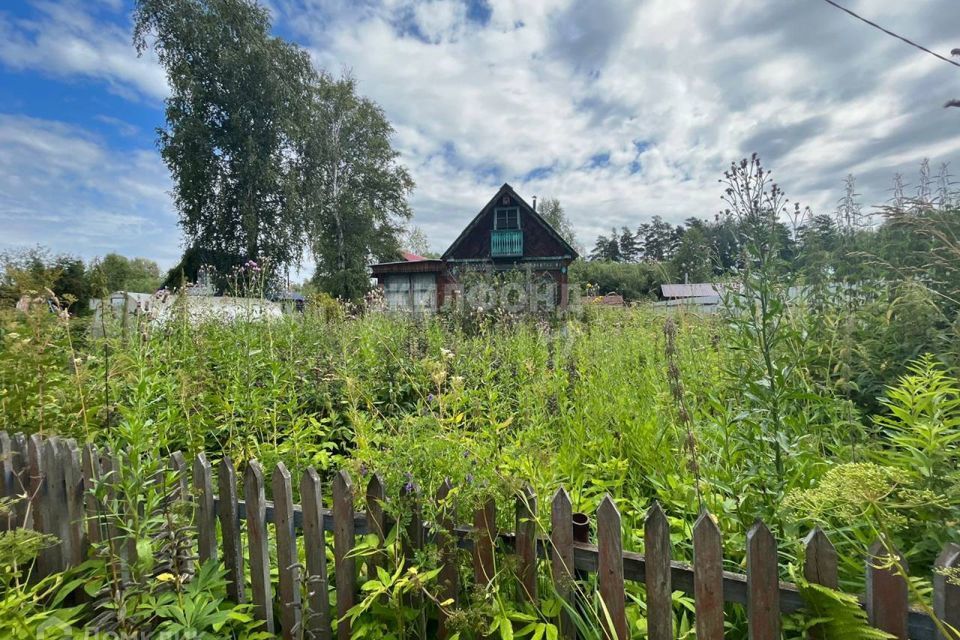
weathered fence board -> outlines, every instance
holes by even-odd
[[[473,556],[475,580],[479,584],[485,586],[493,581],[496,571],[496,565],[494,552],[497,537],[496,514],[496,508],[494,500],[490,499],[474,512],[474,531],[476,537]]]
[[[599,553],[598,562],[598,588],[604,609],[601,613],[601,622],[605,632],[605,637],[611,640],[625,640],[629,637],[625,609],[625,587],[624,582],[621,516],[611,497],[606,495],[597,510],[597,536]]]
[[[228,597],[235,603],[245,603],[245,585],[240,522],[238,514],[237,478],[234,464],[229,456],[223,456],[218,467],[218,499],[217,512],[219,517],[223,550],[223,560],[226,571]]]
[[[198,550],[200,562],[217,559],[217,535],[212,476],[212,466],[204,454],[200,452],[195,459],[193,470],[194,491],[196,502],[195,516],[198,533]]]
[[[356,581],[356,566],[355,559],[349,555],[355,543],[354,510],[354,485],[347,471],[341,471],[334,477],[333,490],[334,547],[337,615],[338,620],[337,633],[338,640],[349,640],[351,633],[351,626],[345,615],[355,603]]]
[[[960,566],[960,545],[948,543],[935,562],[934,589],[934,596],[933,600],[934,612],[945,626],[945,632],[938,632],[938,640],[960,640],[960,585],[949,579],[940,571],[950,569],[957,570]]]
[[[804,556],[803,575],[808,582],[822,585],[834,589],[838,589],[838,559],[836,549],[821,529],[817,527],[808,534],[804,541]],[[822,625],[816,625],[807,631],[811,640],[828,640],[826,632]]]
[[[263,471],[258,461],[252,459],[248,464],[245,476],[245,490],[244,490],[251,579],[252,602],[256,617],[265,622],[264,629],[272,634],[275,630],[272,602],[272,587],[270,577],[270,561],[267,532],[266,504]]]
[[[291,476],[285,465],[281,462],[276,466],[272,476],[272,483],[274,502],[274,519],[276,531],[276,547],[277,551],[282,635],[285,640],[293,640],[299,631],[301,620],[301,599],[299,577],[299,568],[295,527],[293,516],[293,500]]]
[[[459,590],[459,570],[457,564],[457,552],[453,520],[450,514],[454,512],[451,494],[453,488],[449,479],[445,479],[438,490],[435,497],[439,515],[438,522],[437,543],[441,565],[441,570],[439,576],[441,606],[438,613],[438,639],[445,640],[450,634],[447,624],[448,618],[446,612],[448,607],[457,605]]]
[[[537,525],[536,519],[537,509],[537,498],[532,488],[528,484],[516,499],[516,550],[518,558],[518,582],[520,586],[520,595],[523,600],[535,603],[537,599]]]
[[[574,574],[573,517],[572,507],[569,495],[565,489],[559,488],[554,495],[551,505],[551,563],[553,580],[556,591],[571,607],[574,603],[574,591],[573,586]],[[576,639],[576,630],[568,613],[565,608],[560,615],[560,634],[568,640]]]
[[[906,568],[905,562],[895,548],[886,546],[879,539],[871,546],[866,564],[866,605],[868,618],[871,625],[892,635],[900,640],[906,640],[908,636],[907,624],[908,604],[908,591],[906,582],[892,563],[896,562]]]
[[[495,503],[489,499],[476,510],[472,526],[455,526],[452,514],[453,485],[446,480],[436,493],[437,523],[423,522],[419,492],[405,492],[402,545],[407,559],[432,541],[437,544],[439,563],[437,637],[449,637],[446,615],[459,596],[458,548],[472,550],[476,582],[484,586],[495,576],[499,551],[516,554],[518,598],[535,600],[539,560],[548,559],[557,591],[582,613],[590,613],[587,600],[573,596],[577,588],[592,592],[586,573],[597,573],[597,591],[605,606],[597,613],[607,639],[629,637],[625,609],[625,580],[646,583],[647,637],[662,640],[673,637],[672,589],[694,595],[698,639],[722,638],[724,602],[746,605],[748,635],[756,640],[779,638],[781,615],[802,610],[806,606],[795,586],[779,582],[776,539],[761,522],[747,532],[746,575],[723,571],[720,530],[706,511],[693,527],[694,565],[671,560],[670,526],[659,504],[651,505],[644,526],[644,554],[622,551],[621,519],[612,498],[605,497],[596,513],[597,545],[575,536],[571,500],[562,488],[553,496],[549,532],[539,530],[536,497],[528,486],[515,498],[515,533],[497,532]],[[193,481],[182,455],[170,456],[176,484],[167,499],[190,501],[194,506],[200,552],[210,558],[222,553],[232,600],[244,600],[241,521],[246,521],[252,603],[257,617],[266,621],[264,630],[275,631],[274,610],[278,610],[284,637],[293,637],[303,630],[322,640],[332,637],[324,532],[333,532],[339,638],[348,638],[352,629],[344,616],[357,600],[357,563],[351,554],[358,536],[372,531],[383,537],[390,522],[382,508],[387,489],[379,478],[366,486],[364,513],[356,512],[354,486],[345,471],[334,476],[333,509],[324,509],[320,476],[311,468],[303,474],[300,485],[303,507],[294,504],[290,474],[281,464],[272,475],[273,502],[266,501],[263,469],[253,460],[244,475],[244,501],[237,498],[237,472],[228,458],[219,461],[215,495],[211,467],[202,455],[195,459]],[[86,557],[89,545],[109,542],[125,576],[129,570],[133,538],[118,526],[135,508],[125,497],[131,490],[119,473],[128,459],[88,444],[81,451],[68,439],[12,436],[0,432],[0,496],[29,495],[29,525],[59,537],[54,554],[37,560],[38,573],[76,564]],[[960,588],[940,574],[934,574],[933,605],[942,627],[921,611],[909,609],[903,559],[891,564],[885,546],[872,546],[867,568],[866,610],[871,624],[900,638],[960,640],[951,630],[960,616]],[[803,573],[807,581],[837,587],[837,553],[825,534],[817,528],[804,539]],[[275,523],[279,593],[272,594],[267,523]],[[948,545],[937,559],[938,568],[956,568],[960,560],[960,546]],[[300,529],[306,562],[306,607],[300,601],[301,570],[297,550]],[[560,615],[560,636],[576,637]],[[425,617],[416,620],[419,636],[428,633]],[[18,459],[23,461],[24,479],[19,479]],[[811,638],[822,638],[822,630],[813,628]],[[171,477],[160,474],[153,482],[167,482]],[[25,446],[26,456],[18,456],[18,442]],[[380,566],[367,564],[368,573]],[[588,532],[580,523],[575,531]]]
[[[724,586],[722,564],[722,548],[720,531],[709,512],[704,511],[698,519],[693,529],[695,620],[698,640],[722,640],[724,628]]]
[[[323,526],[322,487],[320,477],[312,465],[304,472],[301,483],[301,498],[303,506],[303,535],[306,561],[308,596],[308,610],[305,619],[306,628],[315,640],[330,640],[331,634],[325,535]]]
[[[748,632],[749,640],[778,640],[780,636],[780,613],[777,544],[771,532],[763,522],[757,521],[747,534],[746,564],[747,568],[748,596],[747,612],[748,616]]]
[[[649,640],[673,640],[673,619],[671,573],[671,557],[672,553],[669,526],[666,516],[657,501],[648,511],[644,531],[644,548],[646,560],[647,614],[648,618],[647,628]]]
[[[385,498],[385,488],[381,477],[377,474],[372,474],[367,486],[365,499],[366,503],[366,520],[369,533],[374,534],[382,547],[387,532],[383,506]],[[376,553],[369,556],[366,561],[368,577],[372,579],[377,577],[377,566],[384,566],[382,553]]]

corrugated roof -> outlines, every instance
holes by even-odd
[[[665,284],[661,285],[661,293],[664,298],[685,298],[708,297],[720,296],[722,289],[722,285],[710,283],[694,283],[692,284]]]
[[[410,262],[423,261],[428,259],[424,257],[411,252],[403,251],[402,255],[405,261]]]

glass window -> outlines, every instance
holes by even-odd
[[[500,208],[495,210],[495,222],[494,229],[519,229],[519,212],[518,208],[515,207],[511,208]]]

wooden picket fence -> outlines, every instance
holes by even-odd
[[[549,537],[540,534],[534,520],[538,498],[528,490],[517,496],[515,532],[498,532],[493,499],[476,511],[471,525],[457,525],[449,518],[451,485],[448,481],[434,494],[441,516],[436,524],[425,523],[414,500],[404,540],[409,553],[433,535],[441,559],[440,598],[457,601],[461,594],[458,550],[472,552],[474,581],[485,585],[497,572],[496,553],[510,553],[523,599],[538,599],[538,561],[549,561],[556,590],[572,602],[574,580],[592,572],[610,619],[600,615],[608,638],[628,639],[624,581],[645,582],[649,639],[672,640],[674,619],[671,594],[676,589],[694,597],[697,640],[719,640],[724,634],[724,602],[745,605],[751,640],[780,639],[781,615],[801,611],[805,604],[794,584],[779,581],[776,540],[764,523],[757,522],[747,534],[746,575],[724,571],[720,531],[709,513],[703,513],[693,527],[694,564],[672,561],[668,520],[658,504],[649,509],[644,528],[644,554],[622,551],[621,517],[613,501],[606,496],[596,513],[596,545],[586,540],[566,490],[559,489],[552,498]],[[347,472],[341,471],[332,478],[332,509],[326,509],[320,475],[311,467],[300,478],[301,505],[293,504],[292,475],[279,463],[271,475],[273,501],[266,501],[266,477],[257,460],[246,464],[241,500],[237,473],[229,457],[218,462],[216,484],[212,466],[201,453],[190,467],[178,452],[168,462],[178,474],[177,497],[193,502],[199,560],[220,559],[226,569],[230,599],[251,603],[266,629],[290,639],[303,630],[305,637],[324,639],[351,637],[349,622],[333,625],[358,601],[358,560],[350,554],[358,536],[374,532],[381,540],[393,525],[382,509],[386,489],[380,477],[372,474],[362,495]],[[91,543],[123,535],[99,520],[97,499],[89,487],[118,467],[119,457],[88,444],[80,450],[72,440],[0,432],[0,497],[30,496],[17,504],[15,515],[3,526],[25,526],[58,536],[60,542],[37,558],[36,571],[45,575],[83,562]],[[909,607],[907,585],[902,576],[879,559],[888,555],[878,542],[865,562],[867,589],[862,601],[872,625],[897,637],[930,640],[944,638],[929,615]],[[837,585],[837,553],[825,534],[817,528],[805,538],[804,578],[835,589]],[[939,575],[934,578],[934,612],[942,622],[960,628],[960,588]],[[330,611],[325,532],[333,532],[335,611]],[[273,594],[268,522],[274,524],[279,594]],[[960,567],[960,546],[948,545],[936,562],[939,567]],[[575,639],[576,631],[564,615],[560,636]],[[443,612],[438,610],[437,638],[448,636]],[[308,603],[301,602],[301,577],[308,581]],[[379,559],[369,556],[364,562],[374,576]],[[298,544],[304,549],[305,566],[299,565]],[[821,629],[813,628],[811,638],[824,637]],[[426,619],[419,620],[425,637]]]

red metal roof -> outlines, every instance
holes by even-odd
[[[424,257],[407,251],[402,251],[402,255],[404,260],[410,262],[414,262],[428,260]]]

